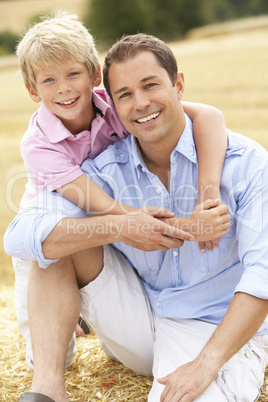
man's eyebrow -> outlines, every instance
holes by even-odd
[[[114,92],[115,95],[125,91],[129,88],[127,87],[123,87],[119,89]]]
[[[145,82],[149,80],[155,79],[159,76],[155,75],[152,75],[148,76],[144,78],[140,81],[141,83]]]
[[[143,83],[150,80],[158,78],[157,77],[157,75],[151,75],[149,76],[148,76],[140,80],[140,83]],[[126,86],[124,87],[123,87],[119,89],[114,92],[115,95],[128,90],[130,88]]]

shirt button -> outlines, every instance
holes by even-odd
[[[176,256],[174,257],[178,256],[178,252],[177,251],[173,251],[173,256]]]
[[[160,302],[156,302],[156,306],[159,307],[160,306]]]
[[[161,193],[161,189],[159,188],[157,188],[156,191],[159,195]]]
[[[250,358],[250,353],[247,349],[245,352],[245,356],[248,358]]]
[[[120,157],[122,160],[125,156],[125,154],[121,153],[120,156]]]

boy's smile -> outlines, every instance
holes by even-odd
[[[73,107],[78,103],[79,97],[72,99],[67,101],[57,102],[56,103],[64,108],[68,109]]]
[[[100,73],[99,69],[92,79],[85,63],[75,62],[69,62],[62,65],[50,67],[35,72],[36,86],[36,91],[31,88],[28,88],[30,95],[35,102],[42,101],[47,108],[61,120],[66,127],[72,134],[76,134],[84,130],[90,130],[92,120],[95,116],[95,112],[92,103],[92,90],[94,86],[98,86],[100,82]]]

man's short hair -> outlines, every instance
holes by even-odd
[[[68,14],[63,11],[53,16],[45,16],[42,21],[32,26],[23,37],[18,46],[16,52],[18,57],[19,65],[25,84],[36,90],[35,71],[60,65],[64,63],[76,61],[85,63],[92,77],[94,75],[99,65],[98,54],[95,45],[93,37],[81,22],[77,21],[77,16]]]
[[[104,85],[110,97],[112,98],[109,79],[109,72],[110,66],[114,63],[121,63],[136,56],[139,52],[148,51],[153,53],[159,63],[167,72],[173,85],[175,85],[175,82],[178,70],[176,58],[170,48],[161,40],[153,36],[140,33],[133,35],[126,35],[116,42],[108,52],[105,58],[103,69],[103,79]]]

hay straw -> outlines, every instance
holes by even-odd
[[[77,354],[71,366],[66,372],[66,384],[68,395],[70,400],[76,402],[145,402],[152,383],[152,379],[141,376],[126,368],[120,363],[108,359],[102,351],[95,335],[92,333],[86,337],[77,339]],[[25,363],[25,343],[17,328],[16,317],[13,296],[13,288],[7,287],[2,287],[0,294],[1,317],[0,320],[0,394],[1,402],[11,402],[16,401],[21,394],[31,388],[32,373],[27,367]],[[268,402],[268,371],[267,370],[262,394],[257,402]]]

